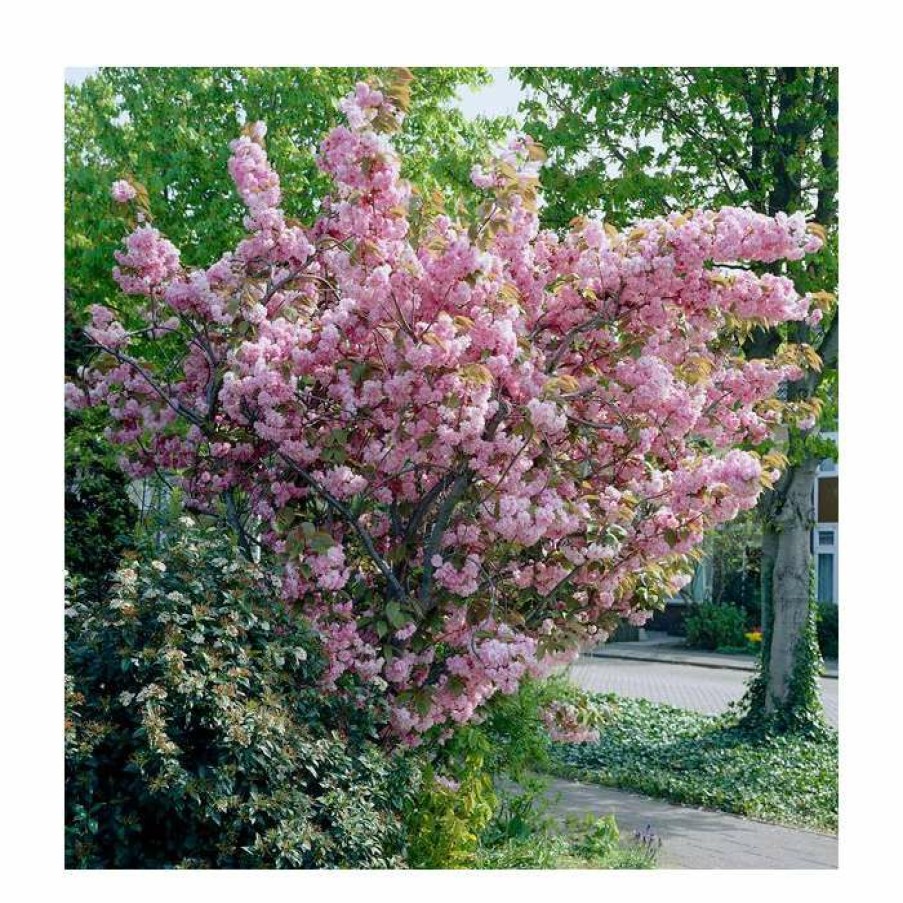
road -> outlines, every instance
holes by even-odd
[[[707,714],[719,714],[725,711],[730,703],[741,698],[751,673],[735,670],[649,661],[608,658],[595,658],[583,656],[569,668],[569,673],[575,683],[587,690],[595,692],[613,692],[626,697],[641,698]],[[827,720],[836,728],[838,723],[838,679],[821,679],[821,693]]]

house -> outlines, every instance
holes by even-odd
[[[821,603],[838,603],[839,518],[838,507],[839,485],[839,469],[836,461],[826,458],[819,465],[813,490],[813,510],[814,524],[811,532],[810,547],[815,571],[817,600]],[[647,625],[647,629],[683,634],[683,620],[689,606],[712,601],[713,579],[713,561],[708,554],[697,566],[692,582],[676,597],[668,602],[663,612],[657,612]],[[838,437],[836,432],[825,432],[822,436],[836,442]]]
[[[837,462],[830,459],[826,459],[821,462],[816,477],[813,502],[816,522],[812,532],[812,552],[815,561],[817,598],[819,602],[838,603],[838,558],[839,552],[838,519],[839,475]],[[825,437],[837,441],[837,433],[824,433]]]

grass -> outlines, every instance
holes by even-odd
[[[501,804],[481,838],[474,867],[480,869],[653,869],[662,840],[650,831],[627,838],[623,837],[612,814],[598,819],[588,814],[582,821],[571,817],[563,825],[549,814],[549,802],[544,793],[547,784],[544,779],[529,778],[522,784],[501,788]]]
[[[726,720],[655,703],[603,694],[595,698],[610,707],[612,714],[597,743],[553,745],[549,770],[557,775],[635,791],[674,802],[729,812],[769,822],[833,833],[837,831],[838,789],[838,747],[836,730],[827,729],[823,737],[781,736],[754,736],[741,730]]]
[[[475,868],[491,870],[520,869],[584,869],[646,870],[655,868],[656,851],[650,851],[631,841],[620,841],[612,848],[596,851],[583,848],[566,835],[552,835],[535,840],[511,841],[490,850],[480,852]]]

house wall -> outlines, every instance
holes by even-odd
[[[816,587],[819,602],[839,603],[838,585],[839,565],[839,470],[837,462],[827,459],[820,464],[816,481],[814,503],[816,522],[812,532],[812,548],[816,571]],[[825,434],[836,441],[836,434]]]

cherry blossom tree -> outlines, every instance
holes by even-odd
[[[823,235],[800,215],[770,217],[733,207],[640,220],[624,232],[592,220],[576,219],[564,235],[539,230],[537,182],[544,151],[522,136],[471,172],[486,199],[473,221],[450,215],[410,190],[391,142],[407,103],[405,74],[384,89],[363,83],[341,104],[347,122],[323,140],[318,163],[335,184],[310,228],[284,216],[279,176],[268,164],[262,122],[232,143],[229,170],[247,210],[244,240],[206,269],[183,268],[179,250],[154,228],[139,186],[113,185],[113,196],[133,210],[137,223],[116,256],[115,279],[131,301],[124,314],[96,305],[87,331],[99,356],[66,391],[69,406],[107,405],[125,470],[136,479],[160,471],[176,477],[189,509],[226,518],[248,556],[259,543],[278,569],[285,602],[310,621],[321,636],[329,663],[324,690],[376,684],[390,704],[387,737],[413,745],[479,717],[482,704],[604,639],[623,617],[643,624],[658,602],[686,583],[704,530],[750,508],[779,475],[780,459],[756,451],[776,426],[813,418],[809,406],[775,399],[776,387],[819,363],[811,348],[786,343],[769,358],[746,360],[737,352],[749,330],[817,316],[818,297],[801,296],[788,278],[736,266],[740,263],[799,259],[822,246]]]

